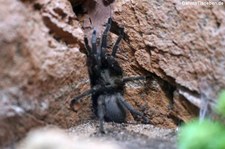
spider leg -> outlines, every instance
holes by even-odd
[[[96,63],[96,65],[94,65],[94,72],[95,70],[97,74],[98,73],[100,72],[101,63],[100,50],[99,48],[97,51],[97,44],[96,46],[97,39],[96,34],[96,30],[94,29],[92,36],[92,54],[94,59],[93,60],[94,63]],[[98,75],[100,75],[99,73]]]
[[[99,96],[98,101],[98,115],[100,123],[100,132],[103,133],[104,133],[104,129],[103,125],[105,112],[104,109],[104,98],[101,96]]]
[[[92,53],[95,54],[96,54],[97,50],[96,41],[97,41],[96,32],[95,28],[92,34],[92,41],[91,39],[92,45]]]
[[[109,85],[107,86],[95,86],[91,89],[90,89],[75,97],[71,100],[70,104],[70,108],[73,109],[73,106],[83,98],[83,97],[88,96],[97,92],[103,92],[108,90],[112,90],[114,87],[113,85]]]
[[[88,56],[90,55],[91,51],[91,49],[88,43],[88,40],[86,36],[85,35],[84,41],[86,50],[88,50],[86,52]]]
[[[76,103],[80,101],[80,99],[93,93],[94,91],[95,90],[91,89],[87,91],[86,91],[83,93],[73,98],[70,103],[70,108],[73,109],[73,107]]]
[[[107,22],[106,27],[103,33],[102,38],[101,49],[103,50],[107,48],[107,36],[109,31],[111,27],[112,20],[110,17],[108,20],[108,24]]]
[[[129,82],[130,81],[141,80],[145,80],[150,77],[152,76],[135,76],[133,77],[125,77],[122,79],[123,83]]]
[[[119,45],[123,37],[124,33],[124,28],[121,28],[120,30],[120,34],[116,42],[113,47],[112,52],[111,56],[112,55],[114,58],[116,55],[116,53],[119,47]]]
[[[95,86],[91,89],[79,95],[74,98],[73,99],[71,102],[72,105],[76,103],[82,98],[89,95],[93,94],[97,92],[101,92],[113,89],[116,86],[112,85],[108,85],[106,86]],[[121,82],[125,83],[129,81],[140,80],[144,80],[148,78],[150,76],[137,76],[133,77],[125,77],[121,80],[118,81]]]
[[[118,101],[119,99],[119,102],[123,105],[129,110],[133,117],[135,116],[139,116],[143,119],[145,123],[148,123],[149,120],[144,116],[144,114],[134,109],[134,107],[127,102],[120,93],[118,96],[119,96]]]
[[[70,108],[73,109],[73,106],[83,98],[83,97],[88,96],[97,92],[103,89],[101,88],[103,87],[98,86],[94,86],[94,87],[77,96],[72,99],[70,103]]]

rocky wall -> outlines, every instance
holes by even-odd
[[[68,0],[26,0],[21,1],[9,0],[1,2],[0,15],[0,117],[0,145],[10,144],[23,136],[30,128],[51,124],[66,128],[77,125],[83,121],[95,118],[91,110],[91,102],[87,96],[80,104],[78,112],[73,112],[69,107],[70,99],[90,88],[86,65],[83,39],[85,35],[90,39],[93,28],[97,29],[100,38],[107,20],[111,15],[113,22],[109,42],[109,52],[119,34],[118,27],[125,27],[125,35],[117,55],[117,59],[123,68],[125,76],[151,75],[150,80],[130,82],[126,86],[125,98],[137,109],[143,112],[149,119],[151,124],[162,127],[173,128],[178,126],[181,122],[185,122],[196,116],[202,100],[214,100],[217,94],[225,85],[224,65],[225,61],[225,20],[225,5],[207,6],[192,6],[184,5],[179,1],[174,0],[160,1],[119,0],[113,1],[92,0],[88,1]],[[128,121],[133,121],[132,117],[128,116]]]

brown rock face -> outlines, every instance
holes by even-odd
[[[147,70],[153,72],[159,76],[164,77],[168,77],[174,80],[175,83],[192,91],[200,92],[201,79],[206,79],[209,88],[214,87],[216,83],[218,86],[223,87],[225,78],[223,74],[224,67],[223,63],[225,58],[224,55],[224,20],[222,19],[224,16],[224,6],[203,7],[203,6],[187,6],[179,2],[174,2],[170,1],[162,3],[158,2],[142,1],[133,1],[129,2],[125,2],[122,6],[120,4],[113,6],[116,8],[114,18],[119,22],[125,26],[129,41],[130,46],[135,49],[135,56],[139,64]],[[138,58],[141,57],[146,58],[146,54],[149,57],[145,64]],[[124,18],[129,15],[129,18]]]
[[[180,122],[188,120],[197,115],[198,109],[189,102],[191,102],[200,108],[200,99],[215,99],[217,92],[225,86],[225,77],[224,73],[225,61],[225,20],[224,5],[204,6],[195,6],[185,5],[178,1],[166,1],[130,0],[112,1],[92,0],[88,1],[70,0],[39,0],[25,1],[8,0],[1,2],[0,9],[0,124],[0,146],[10,144],[23,136],[30,128],[48,124],[53,124],[66,128],[76,125],[82,121],[92,118],[91,103],[88,97],[84,98],[77,113],[69,109],[69,102],[75,96],[89,89],[89,82],[85,59],[83,37],[91,38],[92,27],[97,28],[99,38],[104,28],[103,26],[110,15],[113,19],[112,28],[108,44],[111,48],[118,35],[118,26],[123,26],[125,30],[125,35],[117,55],[117,59],[125,71],[123,76],[152,75],[151,80],[130,82],[126,86],[125,98],[137,109],[146,114],[152,124],[163,127],[176,127]],[[132,120],[129,115],[128,120]]]
[[[1,121],[0,128],[0,145],[14,142],[31,128],[49,123],[53,124],[56,123],[63,127],[68,127],[75,124],[79,119],[75,113],[68,109],[67,103],[75,94],[79,94],[79,89],[87,87],[87,82],[88,78],[85,65],[85,56],[79,50],[83,45],[83,32],[79,25],[70,3],[67,1],[54,1],[54,3],[49,1],[31,2],[27,1],[23,2],[12,0],[1,2],[0,31],[0,76],[1,80],[0,85],[1,88],[0,93],[0,117]]]

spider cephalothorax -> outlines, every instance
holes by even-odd
[[[84,96],[91,95],[93,109],[95,114],[96,114],[100,121],[100,131],[104,133],[103,121],[110,121],[120,123],[125,122],[126,114],[126,108],[130,111],[133,116],[138,116],[144,119],[145,123],[147,120],[141,112],[137,111],[125,100],[123,96],[125,84],[126,82],[139,79],[144,79],[147,77],[123,77],[123,71],[119,64],[115,58],[117,50],[118,50],[119,44],[123,37],[124,32],[124,28],[119,29],[120,34],[112,50],[112,54],[107,54],[106,50],[107,46],[107,35],[110,30],[112,21],[110,17],[104,31],[100,42],[100,46],[97,47],[96,42],[97,41],[96,34],[96,30],[93,31],[91,42],[92,47],[89,47],[88,40],[85,36],[84,40],[86,48],[87,61],[87,65],[89,74],[90,82],[91,89],[76,97],[72,100],[70,104],[71,108]]]

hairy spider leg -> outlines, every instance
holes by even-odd
[[[112,52],[111,56],[112,55],[114,58],[116,55],[116,53],[119,47],[119,45],[123,37],[124,33],[124,28],[120,28],[120,34],[116,42],[113,47]]]
[[[111,16],[108,20],[107,25],[106,23],[106,27],[104,31],[102,36],[101,49],[101,57],[104,57],[105,55],[105,50],[107,47],[107,39],[108,33],[110,30],[112,21]]]
[[[94,28],[93,25],[91,18],[89,16],[89,21],[91,25],[92,30]]]
[[[91,40],[92,44],[92,50],[91,54],[92,52],[91,56],[92,60],[91,61],[92,64],[96,64],[92,67],[95,69],[91,71],[92,73],[95,72],[96,74],[96,76],[100,76],[100,72],[101,72],[100,70],[101,66],[101,62],[100,55],[98,55],[97,50],[97,44],[96,46],[97,39],[96,34],[96,30],[94,29],[92,36],[92,42]]]
[[[139,116],[143,119],[145,123],[148,123],[148,119],[144,116],[144,114],[136,110],[135,109],[133,106],[128,103],[120,93],[118,93],[118,99],[121,104],[129,110],[133,117],[135,116]]]
[[[95,88],[93,88],[89,90],[84,92],[84,93],[81,94],[73,98],[70,103],[70,107],[73,111],[74,110],[73,107],[77,102],[78,102],[84,97],[92,94],[95,93]]]
[[[92,34],[92,40],[91,38],[92,46],[92,53],[95,54],[96,54],[97,50],[96,41],[97,41],[96,32],[95,28]]]
[[[104,129],[103,125],[105,112],[104,107],[104,98],[101,94],[98,99],[98,115],[100,123],[100,132],[103,133],[104,133]]]
[[[116,87],[117,86],[112,85],[108,85],[106,86],[92,86],[94,87],[90,89],[75,97],[71,100],[70,105],[71,109],[73,109],[73,105],[80,101],[83,97],[88,96],[97,92],[103,92],[109,90],[110,90]],[[148,78],[149,77],[151,76],[136,76],[134,77],[125,77],[121,80],[117,80],[120,82],[127,83],[125,82],[139,80],[144,80]]]
[[[135,76],[133,77],[125,77],[121,80],[125,83],[130,81],[141,80],[145,80],[150,77],[152,76]]]
[[[84,38],[85,47],[87,56],[90,56],[91,52],[91,49],[88,43],[88,40],[86,36]]]
[[[96,94],[94,93],[99,92],[109,91],[113,89],[114,88],[116,87],[113,85],[109,85],[105,86],[95,85],[97,86],[92,86],[94,87],[90,89],[75,97],[71,100],[70,104],[70,108],[73,109],[73,105],[80,101],[83,97],[88,96],[92,94]]]

